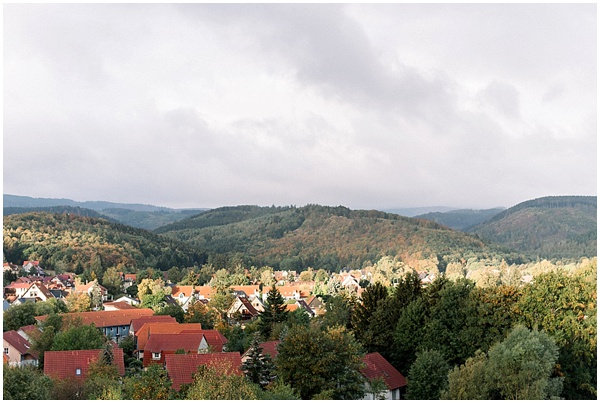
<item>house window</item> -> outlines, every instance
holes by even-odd
[[[9,353],[9,348],[4,348],[4,354],[8,355]]]
[[[76,371],[75,372],[77,376],[80,376],[81,374],[81,368],[76,368]]]
[[[152,353],[152,359],[155,360],[159,360],[161,357],[161,353]]]

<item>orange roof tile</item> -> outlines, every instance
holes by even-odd
[[[130,332],[136,333],[145,323],[156,323],[163,322],[176,323],[176,319],[174,317],[167,315],[155,315],[153,316],[146,316],[134,319],[131,320]]]

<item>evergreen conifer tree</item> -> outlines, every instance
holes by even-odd
[[[263,355],[263,351],[260,345],[260,332],[256,332],[248,351],[248,358],[242,365],[242,369],[248,379],[254,383],[259,385],[264,389],[275,378],[274,373],[274,365],[269,356]]]
[[[271,289],[268,293],[264,311],[259,314],[260,321],[259,324],[259,330],[262,336],[266,339],[270,338],[273,327],[273,324],[286,321],[287,317],[287,313],[283,298],[277,288],[273,285]]]

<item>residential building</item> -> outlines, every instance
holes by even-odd
[[[94,350],[80,350],[58,351],[46,351],[44,355],[44,374],[54,379],[71,379],[75,381],[82,381],[86,379],[89,369],[90,364],[100,359],[103,349],[96,349]],[[125,372],[123,350],[120,348],[113,348],[114,360],[114,364],[117,367],[119,375],[124,376]]]
[[[239,352],[232,352],[228,353],[189,354],[170,354],[165,357],[165,365],[168,375],[172,382],[172,389],[179,391],[182,385],[192,383],[193,379],[193,374],[196,373],[200,365],[211,366],[216,366],[220,369],[226,368],[226,373],[243,376],[241,369],[241,360]]]
[[[401,397],[401,389],[407,385],[407,379],[397,370],[382,356],[376,352],[365,355],[362,362],[366,365],[361,370],[361,372],[369,382],[378,379],[383,381],[387,389],[383,394],[384,400],[399,400]],[[367,393],[363,399],[364,400],[373,400],[378,398],[377,396],[373,396],[373,393]]]
[[[38,361],[38,353],[31,350],[31,343],[14,329],[3,333],[3,341],[4,353],[8,358],[8,362],[10,366],[37,365]]]

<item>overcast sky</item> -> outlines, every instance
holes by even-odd
[[[214,207],[245,204],[302,206],[309,203],[380,209],[437,205],[471,208],[508,207],[529,199],[551,195],[597,195],[597,11],[594,3],[574,5],[552,4],[483,4],[283,5],[125,4],[4,5],[4,64],[3,179],[4,194],[152,204],[171,207]]]

